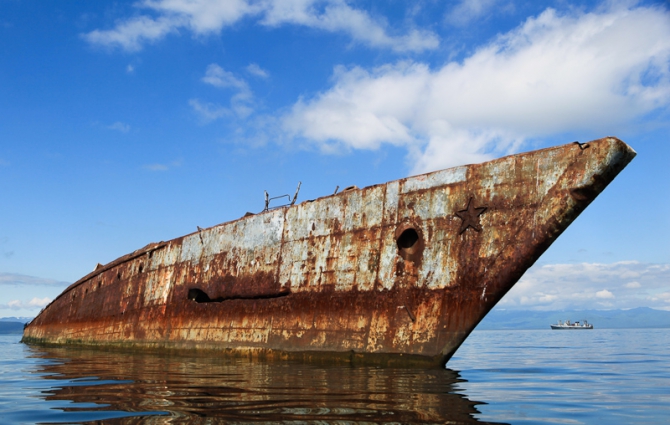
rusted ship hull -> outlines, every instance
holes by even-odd
[[[560,234],[636,154],[619,139],[607,138],[583,144],[576,143],[507,157],[482,164],[463,166],[346,192],[245,217],[166,242],[152,244],[101,267],[70,286],[25,328],[24,342],[172,349],[209,349],[228,354],[307,358],[320,357],[387,363],[444,365],[470,332]]]

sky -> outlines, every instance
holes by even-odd
[[[565,143],[615,136],[629,143],[639,155],[568,229],[500,302],[497,308],[542,310],[655,308],[670,310],[670,144],[670,1],[547,1],[493,0],[450,1],[258,0],[159,0],[72,2],[45,0],[0,0],[0,317],[32,317],[68,285],[103,264],[152,242],[166,240],[262,210],[265,189],[273,196],[292,194],[302,181],[299,199],[313,199],[350,185],[362,187],[425,172]]]

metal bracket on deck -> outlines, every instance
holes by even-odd
[[[265,206],[263,212],[269,211],[269,210],[278,208],[286,206],[293,206],[297,199],[301,185],[300,181],[295,192],[293,199],[287,194],[275,197],[270,198],[268,192],[264,190],[265,196]],[[277,199],[281,199],[282,198],[287,198],[290,203],[270,207],[270,201]]]

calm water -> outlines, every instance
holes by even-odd
[[[110,353],[94,350],[41,348],[22,345],[18,335],[0,335],[0,423],[150,423],[286,423],[290,424],[409,423],[589,423],[628,424],[670,423],[670,329],[650,330],[596,330],[590,331],[475,331],[452,359],[447,370],[435,370],[334,366],[293,363],[256,363],[238,359]]]

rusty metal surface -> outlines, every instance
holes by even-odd
[[[502,158],[487,163],[458,167],[341,193],[248,216],[166,242],[152,244],[101,267],[69,287],[26,327],[23,341],[140,347],[212,349],[232,354],[274,357],[334,357],[352,360],[443,365],[483,317],[560,234],[636,154],[617,138],[604,138],[584,144],[571,144]]]

